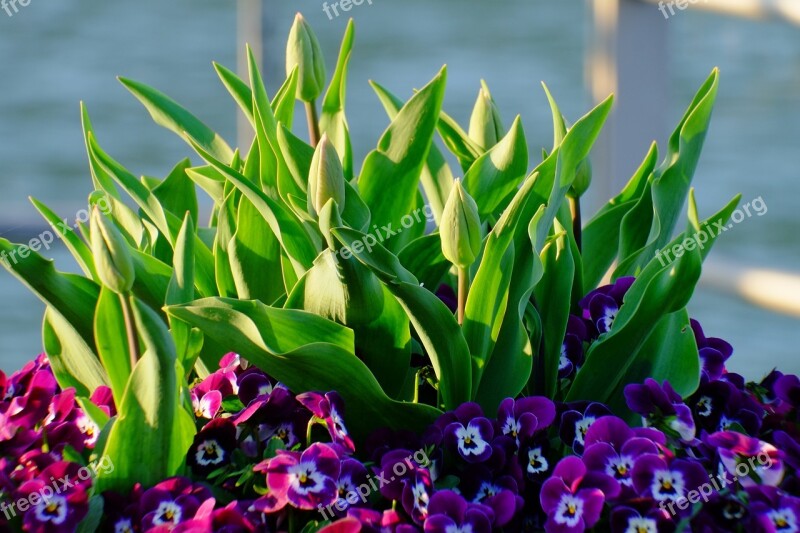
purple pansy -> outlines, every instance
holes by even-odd
[[[657,381],[648,377],[643,385],[633,384],[627,385],[624,389],[624,394],[628,405],[631,410],[643,416],[648,424],[668,432],[672,432],[684,442],[692,442],[695,437],[696,429],[691,410],[683,401],[680,395],[676,393],[668,381],[664,381],[663,386],[659,385]]]
[[[497,419],[498,433],[514,439],[518,447],[522,440],[527,440],[532,437],[535,432],[548,428],[553,422],[555,418],[555,406],[551,400],[543,397],[526,397],[515,400],[509,397],[502,401],[498,409]]]
[[[635,432],[621,419],[612,416],[608,416],[600,419],[591,426],[587,432],[585,440],[584,462],[589,470],[601,472],[613,477],[621,484],[623,496],[631,497],[635,495],[632,478],[632,472],[636,459],[640,456],[646,454],[658,454],[658,448],[654,442],[646,438],[636,436]]]
[[[786,402],[795,408],[800,407],[800,378],[795,375],[785,375],[776,380],[774,387],[774,392],[779,399]]]
[[[75,463],[60,461],[48,466],[42,470],[39,476],[22,484],[17,492],[18,496],[26,498],[30,504],[30,508],[25,512],[23,519],[25,531],[41,533],[74,531],[76,526],[88,512],[88,497],[87,492],[90,486],[90,481],[82,477],[81,467]],[[66,487],[62,480],[67,480]]]
[[[704,497],[702,509],[692,518],[691,525],[693,531],[708,532],[718,532],[737,531],[749,516],[749,509],[740,498],[741,492],[722,494],[713,491],[706,501]]]
[[[469,463],[482,462],[488,460],[493,452],[491,444],[494,436],[493,422],[484,417],[482,409],[477,403],[468,402],[460,405],[455,411],[445,413],[436,420],[433,426],[429,427],[422,441],[428,445],[438,445],[443,441],[449,450],[456,453]]]
[[[602,334],[608,332],[611,328],[618,312],[623,303],[624,296],[635,280],[633,277],[621,277],[613,284],[601,287],[592,291],[580,300],[579,304],[583,310],[583,318],[587,319],[596,329],[598,334]]]
[[[570,377],[584,363],[584,341],[588,341],[589,337],[585,322],[583,319],[574,315],[569,315],[566,332],[561,348],[559,363],[559,378],[564,379]]]
[[[141,523],[142,529],[146,530],[152,528],[163,526],[171,528],[182,522],[192,519],[202,503],[212,497],[209,490],[203,487],[194,485],[186,478],[177,477],[166,480],[145,491],[142,495],[140,503]]]
[[[187,461],[195,473],[202,475],[207,475],[213,471],[229,463],[231,459],[231,455],[236,447],[236,427],[229,418],[218,418],[208,423],[196,434],[192,445],[188,452]]]
[[[773,445],[737,432],[729,431],[723,431],[707,436],[705,440],[706,444],[718,451],[720,461],[727,472],[737,479],[745,487],[752,486],[758,484],[773,486],[779,485],[784,475],[784,466],[779,452]]]
[[[536,482],[541,482],[548,476],[555,462],[550,460],[550,441],[544,436],[524,444],[520,450],[519,455],[519,459],[526,478]]]
[[[344,458],[341,462],[340,473],[336,482],[337,500],[337,504],[333,509],[336,516],[343,516],[348,509],[354,506],[362,506],[366,504],[361,498],[357,490],[359,486],[366,483],[368,478],[368,473],[366,467],[360,462],[351,458]],[[346,511],[339,511],[342,507]]]
[[[191,399],[193,408],[196,418],[201,419],[213,419],[217,414],[221,406],[222,398],[221,392],[217,390],[213,390],[206,393],[201,397],[198,397],[196,390],[191,392]]]
[[[254,468],[255,472],[265,472],[270,493],[254,502],[255,509],[268,513],[277,511],[288,505],[304,510],[310,510],[326,506],[336,501],[337,493],[337,481],[340,473],[341,461],[336,451],[328,445],[321,443],[314,443],[301,453],[280,450],[277,456],[261,463]]]
[[[727,342],[722,339],[711,337],[706,337],[700,324],[695,320],[691,318],[690,322],[695,338],[697,344],[702,365],[702,376],[704,381],[712,381],[720,379],[726,372],[725,363],[731,356],[733,352],[733,347]]]
[[[800,532],[800,498],[788,495],[772,487],[753,487],[747,491],[750,498],[751,527],[756,531],[767,533]]]
[[[660,509],[654,509],[644,512],[628,506],[621,506],[613,509],[610,518],[610,524],[612,533],[670,533],[675,531],[675,524],[670,521]]]
[[[429,467],[427,456],[417,457],[420,453],[402,449],[397,449],[384,454],[380,461],[380,466],[374,468],[375,472],[374,479],[378,481],[380,493],[388,500],[401,500],[405,482],[413,478],[416,470]]]
[[[566,404],[566,409],[561,416],[560,429],[559,434],[562,440],[566,445],[571,446],[574,452],[579,455],[583,453],[584,448],[585,436],[592,424],[602,417],[611,415],[611,411],[607,407],[602,404],[594,402],[593,403],[577,402],[576,403]]]
[[[657,503],[668,502],[676,502],[687,497],[688,491],[697,490],[702,485],[710,480],[704,468],[697,462],[681,459],[672,459],[669,463],[663,458],[656,455],[644,455],[637,458],[632,473],[633,485],[639,496],[653,498]]]
[[[434,492],[432,479],[430,473],[427,469],[416,469],[411,477],[405,479],[402,494],[401,501],[403,508],[415,523],[422,524],[428,517],[430,500]]]
[[[454,449],[467,463],[477,463],[485,461],[491,457],[493,450],[491,444],[494,433],[492,423],[484,417],[476,417],[465,424],[458,422],[454,422],[445,428],[445,442],[449,448]]]
[[[492,509],[494,516],[494,527],[502,527],[508,524],[514,517],[516,513],[524,504],[524,499],[518,495],[519,490],[517,481],[509,475],[494,476],[490,470],[484,465],[472,465],[464,472],[459,488],[459,492],[472,503],[482,504]]]
[[[586,466],[580,458],[568,455],[556,465],[552,476],[543,484],[540,495],[540,502],[543,510],[548,516],[545,528],[546,533],[578,533],[595,525],[599,520],[606,498],[615,498],[619,492],[619,484],[611,477],[603,474],[588,472]]]
[[[435,493],[428,504],[429,515],[424,524],[424,532],[429,533],[463,533],[467,532],[476,533],[489,533],[492,529],[492,517],[488,516],[491,512],[483,506],[475,504],[470,504],[461,496],[451,490],[443,490]]]
[[[347,451],[352,452],[356,449],[344,423],[343,417],[344,413],[344,405],[340,396],[335,392],[330,392],[323,395],[318,393],[308,392],[297,396],[297,400],[301,403],[316,417],[324,422],[334,442],[344,447]]]

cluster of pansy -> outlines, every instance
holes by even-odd
[[[99,427],[78,404],[74,389],[60,390],[45,355],[41,355],[10,377],[0,371],[0,531],[23,527],[27,531],[72,531],[88,512],[88,497],[91,486],[91,470],[85,465],[99,436]],[[108,417],[116,415],[110,388],[100,386],[89,400]]]
[[[383,429],[372,434],[357,452],[344,422],[344,406],[336,392],[295,394],[233,353],[223,357],[219,369],[192,387],[190,395],[199,430],[187,455],[187,476],[168,479],[151,488],[137,486],[128,494],[104,493],[104,531],[217,531],[436,532],[540,531],[574,533],[590,529],[619,532],[705,531],[800,531],[800,443],[800,378],[774,372],[756,385],[725,369],[733,348],[724,341],[705,336],[699,324],[691,322],[702,360],[701,386],[685,401],[668,384],[651,381],[625,387],[629,408],[642,417],[645,427],[633,427],[602,404],[590,402],[563,403],[540,397],[506,398],[493,417],[471,402],[441,416],[423,435]],[[73,390],[60,391],[44,356],[7,379],[0,372],[0,489],[9,499],[30,496],[51,480],[75,475],[81,465],[64,459],[89,455],[99,432],[76,403]],[[585,349],[611,327],[633,278],[623,278],[584,297],[581,316],[571,316],[562,351],[562,378],[569,379],[582,363]],[[33,531],[73,531],[88,512],[91,481],[87,480],[30,510],[11,525]],[[90,400],[110,417],[115,414],[110,391],[101,387]],[[9,526],[0,513],[0,532]]]

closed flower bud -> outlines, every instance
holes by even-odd
[[[326,79],[326,71],[323,57],[319,43],[312,29],[302,15],[298,13],[289,34],[286,53],[286,68],[287,76],[291,74],[295,67],[298,66],[298,80],[296,97],[305,102],[311,102],[322,93]]]
[[[579,198],[587,191],[591,184],[592,176],[592,168],[590,160],[587,158],[580,162],[576,170],[576,176],[572,186],[569,192],[570,196]]]
[[[460,180],[456,180],[443,210],[440,226],[440,233],[443,254],[447,260],[460,268],[467,268],[474,262],[480,250],[481,244],[481,225],[477,205],[470,195],[466,192],[461,184]]]
[[[132,287],[135,277],[133,261],[126,241],[115,225],[102,215],[99,210],[95,207],[92,213],[90,224],[91,236],[91,246],[96,270],[102,284],[118,294],[127,293]]]
[[[503,137],[505,131],[503,127],[499,112],[495,103],[484,81],[483,83],[481,88],[470,119],[469,132],[469,138],[486,150],[488,150],[498,143]]]
[[[316,148],[312,159],[308,183],[308,201],[307,205],[309,214],[316,216],[331,198],[336,202],[340,215],[344,208],[345,200],[345,186],[343,168],[337,152],[332,142],[328,139],[327,135],[323,135]]]

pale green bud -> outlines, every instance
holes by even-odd
[[[316,99],[323,91],[326,79],[326,72],[324,58],[318,41],[312,29],[302,15],[298,13],[289,34],[286,52],[286,68],[287,76],[291,74],[295,67],[298,66],[298,80],[296,97],[305,102],[310,102]]]
[[[503,137],[505,131],[502,122],[499,111],[485,83],[486,82],[482,82],[482,87],[479,92],[470,120],[469,131],[469,137],[483,148],[488,150],[498,143]]]
[[[102,215],[96,206],[93,210],[90,222],[91,239],[91,247],[97,274],[103,284],[116,293],[123,294],[129,292],[132,287],[135,277],[133,261],[126,241],[114,224]]]
[[[310,215],[315,216],[320,212],[325,204],[331,199],[335,201],[340,214],[344,210],[345,198],[345,181],[342,164],[335,147],[325,133],[317,145],[312,159],[308,183],[308,196],[307,207]]]
[[[443,254],[447,260],[460,268],[467,268],[474,262],[480,251],[481,243],[481,225],[477,205],[473,199],[462,186],[460,180],[456,180],[453,186],[443,211],[440,226],[440,233]]]
[[[570,187],[569,195],[573,197],[580,197],[587,191],[591,184],[592,176],[592,168],[590,160],[587,158],[580,162],[576,170],[576,177],[571,188]]]

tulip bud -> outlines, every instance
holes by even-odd
[[[286,68],[287,76],[291,74],[295,67],[298,66],[298,80],[296,97],[305,102],[310,102],[314,100],[322,93],[326,79],[326,72],[324,60],[319,43],[312,29],[302,15],[298,13],[289,34],[286,53]]]
[[[309,214],[315,216],[320,212],[325,204],[331,199],[335,200],[340,214],[344,208],[345,200],[345,186],[343,168],[338,154],[333,144],[324,134],[316,148],[312,159],[308,183],[308,196],[307,205]]]
[[[475,202],[462,186],[460,180],[456,180],[453,186],[443,211],[440,226],[440,233],[443,254],[447,260],[460,268],[467,268],[474,262],[480,250],[481,244],[481,224],[477,206]]]
[[[96,206],[93,210],[90,222],[91,239],[91,247],[97,273],[102,283],[116,293],[121,294],[127,293],[132,287],[135,277],[135,273],[132,258],[126,241],[115,225],[102,215]]]
[[[498,143],[503,137],[505,131],[500,116],[499,111],[485,83],[484,81],[481,88],[471,116],[469,128],[469,137],[483,148],[488,150]]]
[[[587,191],[591,184],[592,174],[592,168],[590,160],[587,158],[580,162],[576,170],[576,176],[569,193],[570,196],[579,198]]]

